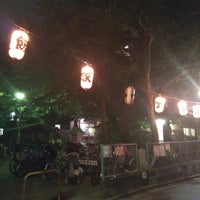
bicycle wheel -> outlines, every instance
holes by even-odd
[[[0,149],[0,164],[2,164],[4,159],[4,151],[1,147]]]
[[[15,176],[18,177],[24,177],[29,171],[28,170],[22,163],[18,162],[16,166]]]
[[[57,165],[57,170],[59,171],[60,175],[60,177],[61,183],[65,183],[64,184],[68,183],[68,168],[65,162],[65,161],[61,162]]]
[[[126,158],[122,157],[118,157],[114,156],[112,162],[112,174],[115,175],[120,174],[124,172],[124,159]]]
[[[128,165],[126,165],[125,170],[125,171],[129,173],[133,173],[133,172],[137,171],[137,167],[138,169],[137,164],[137,160],[134,158],[133,158],[128,161]]]
[[[9,165],[9,170],[11,174],[16,175],[16,171],[18,163],[15,159],[11,159],[13,160],[10,160]]]
[[[100,174],[98,168],[98,166],[91,166],[91,171],[90,175],[91,185],[94,186],[99,185],[100,181]]]
[[[47,180],[55,180],[57,177],[57,173],[53,171],[51,172],[45,172],[45,176]],[[45,171],[50,170],[56,169],[57,171],[57,163],[55,162],[49,162],[51,163],[47,163],[45,167]]]

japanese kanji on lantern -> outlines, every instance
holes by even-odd
[[[21,30],[17,30],[13,31],[11,38],[9,49],[9,55],[11,58],[20,60],[21,59],[24,57],[25,52],[29,38],[28,34],[25,31]]]
[[[159,96],[155,98],[155,111],[158,113],[162,113],[164,111],[166,100],[164,97],[160,96]]]
[[[81,71],[81,79],[80,84],[83,89],[87,90],[91,88],[92,86],[94,75],[94,69],[91,67],[87,65],[83,67]]]
[[[192,106],[192,113],[194,118],[200,118],[200,105],[196,105]]]
[[[134,103],[135,95],[135,88],[134,90],[133,86],[129,86],[125,88],[125,92],[124,103],[128,105],[132,105]]]
[[[187,115],[188,113],[187,102],[182,100],[177,103],[180,116],[181,115]]]

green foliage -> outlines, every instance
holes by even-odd
[[[22,61],[13,61],[5,57],[1,63],[0,77],[3,81],[0,84],[1,91],[5,94],[0,100],[2,102],[1,113],[7,113],[12,110],[16,110],[18,106],[12,96],[15,90],[25,91],[27,95],[26,107],[24,115],[28,118],[33,118],[51,125],[56,122],[68,119],[74,119],[80,116],[92,117],[96,118],[102,115],[102,99],[105,99],[108,131],[111,141],[127,141],[131,138],[132,143],[137,140],[142,145],[143,141],[149,138],[149,132],[138,127],[136,122],[144,119],[149,112],[144,84],[146,80],[145,74],[147,70],[144,65],[144,49],[146,33],[151,31],[153,38],[151,61],[151,77],[153,91],[164,92],[170,95],[176,95],[186,97],[191,88],[196,89],[198,84],[199,48],[198,42],[200,29],[197,8],[199,2],[184,0],[175,2],[158,0],[153,1],[139,0],[124,0],[100,1],[88,0],[84,1],[78,0],[65,1],[61,0],[39,0],[34,12],[38,19],[23,20],[23,25],[31,30],[31,43],[28,47],[25,57]],[[80,88],[80,70],[85,61],[93,65],[95,72],[93,87],[89,91],[85,91]],[[130,107],[126,107],[123,102],[124,90],[130,84],[136,88],[136,99],[134,105]],[[6,114],[2,114],[2,120]]]

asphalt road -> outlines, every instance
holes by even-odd
[[[195,177],[197,178],[191,178],[186,180],[173,183],[169,183],[167,184],[154,187],[148,187],[142,190],[137,192],[131,193],[129,195],[125,195],[118,198],[116,199],[136,200],[199,200],[200,198],[200,177]]]

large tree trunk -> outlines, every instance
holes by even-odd
[[[151,48],[153,40],[153,36],[151,32],[150,31],[146,31],[145,34],[145,38],[144,49],[145,47],[144,56],[144,62],[146,74],[146,92],[148,103],[148,107],[149,117],[151,125],[152,132],[154,141],[157,142],[158,142],[158,136],[156,124],[155,117],[154,107],[152,93],[151,76]]]

